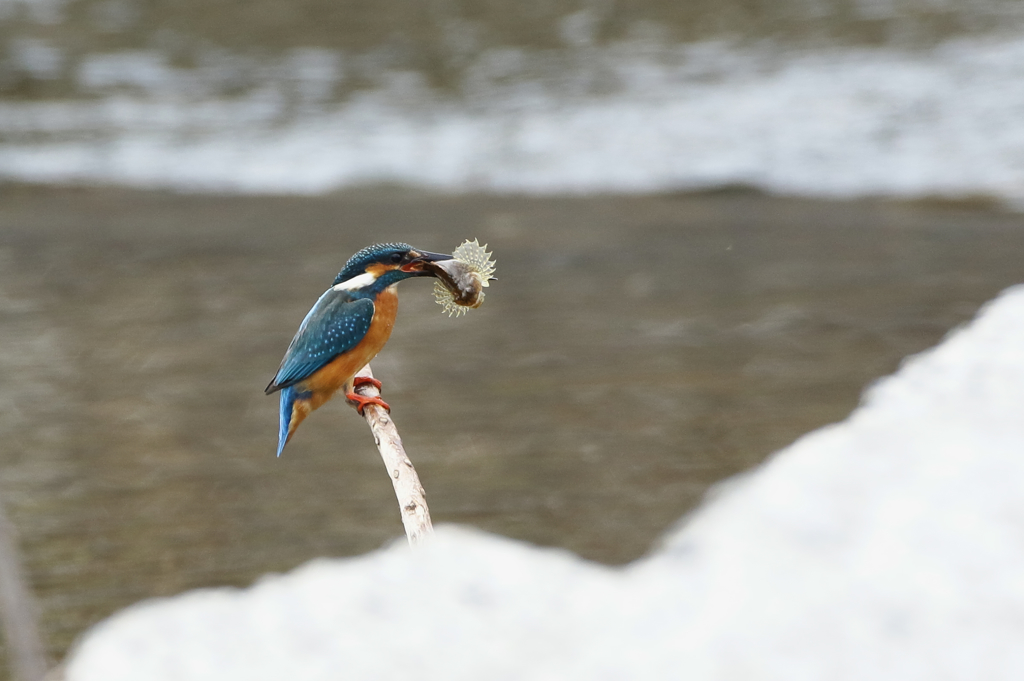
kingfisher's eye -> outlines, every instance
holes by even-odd
[[[395,253],[390,256],[390,258],[391,262],[397,264],[401,262],[404,256],[400,253]]]

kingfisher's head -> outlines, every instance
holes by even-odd
[[[435,276],[434,272],[426,267],[427,263],[453,259],[451,255],[433,253],[416,249],[406,243],[386,243],[370,246],[359,251],[351,257],[333,282],[334,287],[356,292],[376,293],[404,279],[419,276]]]

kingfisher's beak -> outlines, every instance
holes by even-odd
[[[436,276],[429,263],[433,263],[453,259],[451,255],[434,253],[423,251],[410,251],[411,258],[406,264],[402,265],[400,269],[405,272],[423,276]]]

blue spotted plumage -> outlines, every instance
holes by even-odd
[[[371,245],[362,249],[351,256],[332,284],[337,285],[350,280],[361,274],[365,273],[368,266],[375,263],[393,258],[395,254],[407,253],[416,250],[408,244],[401,242],[391,242]],[[442,256],[449,260],[452,256]]]
[[[288,387],[310,376],[339,355],[355,347],[369,330],[374,311],[374,303],[366,298],[354,298],[346,291],[338,291],[332,288],[323,294],[306,316],[287,350],[283,361],[272,383],[277,388]]]
[[[353,379],[354,375],[379,352],[389,337],[397,311],[397,298],[394,285],[407,278],[419,276],[435,276],[428,263],[448,259],[452,256],[419,251],[404,243],[387,243],[364,248],[351,257],[335,279],[331,288],[324,292],[304,318],[288,349],[277,373],[266,389],[266,394],[281,391],[278,457],[301,422],[307,415],[332,397],[337,390],[344,388],[346,397],[361,413],[364,406],[372,403],[388,408],[380,398],[367,398],[353,393],[353,387],[361,381],[380,384],[372,379]]]

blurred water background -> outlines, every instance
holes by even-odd
[[[397,182],[443,189],[540,192],[659,191],[737,183],[813,195],[993,195],[1017,201],[1024,195],[1024,8],[1013,0],[780,0],[773,2],[554,1],[517,3],[385,0],[381,2],[277,1],[2,0],[0,11],[4,48],[0,54],[0,175],[35,181],[115,182],[134,186],[257,192],[321,192],[346,186]]]
[[[374,366],[427,490],[435,521],[467,523],[616,565],[634,559],[715,482],[748,468],[809,430],[846,416],[865,386],[970,317],[981,303],[1022,278],[1024,173],[1024,5],[1014,1],[862,0],[525,2],[0,0],[0,361],[0,492],[18,530],[49,653],[58,660],[83,628],[133,601],[206,585],[247,584],[265,572],[287,570],[317,555],[355,555],[401,532],[392,494],[365,425],[339,400],[309,418],[281,460],[274,459],[276,404],[261,394],[302,316],[354,250],[375,241],[402,239],[429,250],[447,250],[474,236],[494,248],[499,277],[483,308],[457,321],[442,317],[423,282],[407,282],[396,334]]]

